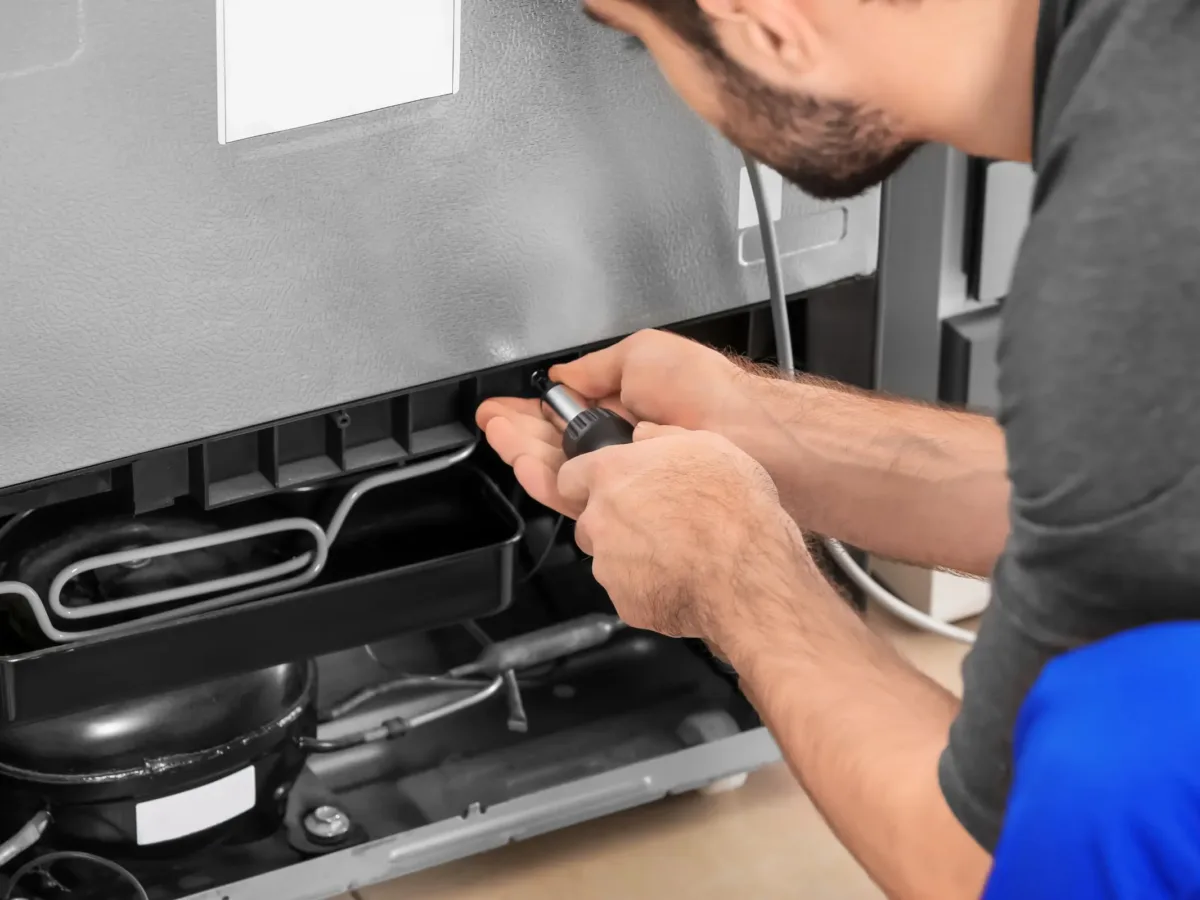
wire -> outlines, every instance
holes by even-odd
[[[50,813],[46,810],[42,810],[37,813],[15,834],[0,845],[0,867],[4,866],[33,846],[43,835],[51,821]]]
[[[484,648],[489,647],[493,642],[487,632],[473,620],[468,620],[462,624],[465,631]]]
[[[887,590],[857,563],[842,544],[834,540],[827,540],[826,545],[831,557],[855,584],[871,599],[894,616],[919,629],[966,644],[974,644],[976,635],[971,631],[940,620],[918,610]]]
[[[548,560],[555,547],[566,518],[564,515],[560,514],[557,519],[544,549],[532,567],[522,578],[518,580],[517,584],[525,584],[531,581],[538,573]]]
[[[233,592],[174,609],[143,616],[136,621],[87,630],[66,632],[56,628],[41,597],[29,585],[14,581],[0,581],[0,596],[14,594],[25,601],[45,636],[55,643],[66,643],[96,636],[141,629],[150,624],[192,615],[296,589],[314,581],[324,569],[331,545],[336,541],[352,508],[364,494],[377,488],[445,470],[469,457],[476,447],[476,441],[450,453],[384,471],[356,483],[341,500],[326,528],[306,518],[282,519],[153,546],[97,556],[75,562],[58,573],[51,585],[48,601],[50,609],[66,620],[93,617],[171,602],[220,590]],[[65,607],[60,594],[67,583],[79,575],[99,568],[192,551],[288,531],[306,532],[312,537],[315,547],[288,561],[248,573],[153,592],[144,595],[77,608]],[[286,575],[292,576],[283,580],[268,581]]]
[[[778,365],[780,370],[790,376],[795,373],[795,360],[776,231],[773,218],[768,207],[759,164],[748,154],[744,153],[743,157],[755,203],[763,248],[770,297]]]
[[[32,510],[26,510],[13,515],[0,526],[0,542],[22,522],[32,514]]]
[[[388,741],[401,736],[414,729],[450,716],[484,702],[504,688],[505,680],[503,676],[497,676],[491,682],[473,681],[470,686],[482,686],[479,690],[459,699],[411,717],[393,717],[372,728],[331,739],[302,736],[297,739],[298,746],[304,751],[317,754],[337,752],[366,744]]]
[[[76,860],[90,862],[114,873],[134,889],[138,900],[150,900],[147,891],[134,875],[122,866],[108,859],[88,853],[76,851],[59,851],[45,854],[34,859],[17,870],[0,900],[14,900],[16,890],[20,882],[36,870],[41,869],[50,864],[67,860]]]
[[[416,687],[424,687],[455,689],[476,687],[480,686],[480,680],[446,675],[420,675],[410,674],[360,690],[331,708],[325,717],[326,721],[341,719],[370,702],[382,696]]]
[[[752,192],[754,196],[763,246],[775,335],[776,350],[780,370],[789,377],[795,374],[794,356],[788,319],[787,300],[783,285],[782,270],[774,224],[767,205],[759,164],[747,154],[743,154]],[[888,590],[859,565],[840,541],[826,537],[824,543],[832,559],[870,599],[896,617],[921,630],[967,644],[975,643],[975,634],[969,630],[944,622],[916,609]]]

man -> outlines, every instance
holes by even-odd
[[[1000,428],[989,421],[856,394],[813,382],[772,380],[680,338],[649,332],[554,371],[554,378],[643,422],[635,443],[563,463],[556,430],[534,402],[486,402],[477,415],[490,441],[533,497],[578,519],[577,536],[622,616],[633,625],[707,639],[731,660],[794,770],[842,840],[889,895],[906,899],[979,896],[1005,814],[1016,712],[1046,661],[1068,649],[1149,621],[1195,616],[1200,606],[1200,406],[1193,399],[1200,326],[1195,248],[1200,245],[1200,115],[1200,4],[1195,0],[931,0],[929,0],[588,0],[591,16],[640,38],[683,98],[734,141],[816,196],[852,194],[884,177],[920,142],[943,141],[980,156],[1033,161],[1039,173],[1035,208],[1003,315]],[[962,705],[906,664],[839,602],[803,550],[800,529],[836,537],[877,554],[992,577],[995,596],[966,663]]]

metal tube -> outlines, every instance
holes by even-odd
[[[545,372],[539,370],[531,377],[531,382],[535,389],[539,391],[543,400],[565,423],[569,423],[585,411],[586,407],[577,401],[569,391],[563,386],[551,381]]]
[[[477,445],[472,443],[449,454],[403,466],[366,478],[347,491],[326,528],[306,518],[282,519],[196,538],[87,558],[65,567],[53,580],[48,605],[64,619],[81,619],[151,606],[224,590],[235,591],[172,610],[144,616],[134,622],[87,630],[66,632],[55,627],[44,602],[29,585],[14,581],[0,582],[0,596],[13,593],[27,603],[45,637],[56,643],[67,643],[103,634],[128,631],[152,624],[297,589],[315,580],[324,569],[331,544],[336,540],[355,503],[367,492],[384,486],[445,470],[469,457]],[[314,538],[315,548],[285,562],[253,572],[80,608],[66,607],[61,598],[63,587],[81,573],[105,566],[191,551],[287,530],[305,531]],[[299,571],[296,575],[277,581],[268,580]]]
[[[0,867],[4,866],[31,847],[41,838],[51,821],[51,817],[48,811],[43,810],[39,812],[11,837],[0,845]]]

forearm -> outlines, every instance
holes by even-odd
[[[786,507],[810,529],[886,557],[984,576],[989,575],[1007,537],[1009,489],[1003,433],[991,419],[872,396],[810,381],[791,382],[752,376],[761,406],[778,427],[752,429],[743,438],[753,446],[744,447],[771,472]]]
[[[755,624],[741,629],[742,637],[723,641],[747,692],[781,746],[791,768],[840,839],[890,897],[918,900],[962,900],[979,897],[991,860],[958,823],[943,798],[937,780],[937,763],[958,705],[952,696],[908,665],[891,647],[873,634],[815,575],[804,589],[809,595],[787,604],[754,604]]]

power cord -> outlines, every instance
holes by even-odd
[[[748,153],[743,155],[755,203],[764,252],[779,369],[790,377],[796,372],[782,268],[773,219],[768,208],[759,165]],[[875,580],[851,555],[841,542],[827,537],[824,543],[832,559],[859,588],[863,590],[867,597],[896,617],[919,629],[966,644],[975,643],[975,634],[968,630],[939,620],[914,608]]]
[[[559,514],[555,522],[545,547],[528,572],[515,583],[522,585],[532,581],[544,566],[555,548],[566,519],[565,515]]]

